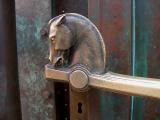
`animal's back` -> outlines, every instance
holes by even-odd
[[[82,64],[86,66],[89,70],[90,71],[94,73],[103,73],[105,72],[106,60],[106,51],[103,39],[99,31],[95,25],[87,18],[81,15],[73,13],[69,13],[65,14],[68,21],[72,22],[71,23],[75,22],[77,27],[78,27],[76,31],[74,32],[79,31],[76,33],[77,39],[77,44],[78,44],[76,49],[74,49],[74,53],[72,61],[72,65],[77,64]]]

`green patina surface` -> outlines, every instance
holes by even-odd
[[[159,10],[160,1],[152,0],[154,1],[148,0],[135,0],[136,4],[135,3],[136,11],[135,17],[136,19],[136,27],[135,32],[136,30],[135,39],[135,49],[135,57],[133,58],[135,61],[134,67],[135,67],[134,72],[133,70],[135,76],[149,77],[153,77],[158,78],[159,76],[159,71],[157,74],[158,68],[157,70],[157,66],[159,66],[159,61],[156,57],[160,55],[159,48],[160,47],[157,48],[159,41],[158,43],[160,36],[157,34],[159,34],[160,28],[154,26],[160,26],[155,22],[160,20],[159,13],[160,8]],[[136,97],[134,98],[133,107],[133,116],[132,120],[159,120],[160,118],[160,106],[158,102],[158,101],[147,98],[141,97]]]
[[[51,7],[50,0],[44,0],[46,1],[40,0],[16,0],[16,23],[17,35],[18,57],[19,78],[20,86],[21,103],[22,109],[22,119],[25,120],[53,120],[54,116],[52,116],[54,111],[54,105],[49,103],[45,103],[44,99],[42,96],[42,92],[45,88],[46,87],[46,83],[44,77],[44,66],[47,62],[46,63],[45,59],[48,55],[48,51],[47,40],[43,40],[41,39],[40,30],[47,25],[49,18],[50,20],[51,14]]]
[[[143,10],[144,11],[140,3],[138,4],[137,2],[134,4],[136,9],[135,10],[135,15],[133,19],[135,19],[135,36],[132,36],[136,39],[132,39],[132,44],[135,44],[135,49],[132,49],[132,52],[134,52],[133,61],[135,61],[135,63],[133,63],[134,67],[133,72],[132,70],[134,76],[138,76],[147,77],[147,71],[148,67],[147,62],[148,54],[148,49],[149,39],[147,26],[145,26],[143,25],[144,21],[144,18],[140,16],[142,15],[140,14]],[[133,101],[133,106],[132,106],[133,111],[131,111],[132,117],[131,119],[134,120],[142,120],[144,119],[143,115],[144,109],[144,99],[140,97],[134,97],[132,103]],[[138,12],[141,11],[140,13]]]

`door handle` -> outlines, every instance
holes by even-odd
[[[160,99],[160,83],[159,79],[148,78],[140,77],[136,77],[109,72],[106,73],[101,75],[93,74],[90,73],[86,68],[80,67],[77,68],[73,70],[69,70],[63,71],[50,68],[49,65],[46,65],[45,70],[45,75],[47,79],[56,80],[63,82],[69,82],[72,87],[77,91],[82,92],[87,90],[90,86],[93,87],[111,91],[120,93],[124,94],[133,95],[143,96],[156,98]]]
[[[104,55],[100,62],[102,63],[102,65],[98,65],[96,66],[98,67],[93,69],[99,69],[101,66],[101,70],[103,70],[105,66],[104,64],[106,60],[105,56],[105,47],[103,42],[100,34],[98,30],[88,19],[81,15],[72,13],[67,13],[69,14],[64,14],[56,17],[50,20],[49,23],[50,31],[49,35],[50,45],[50,55],[49,60],[50,58],[51,63],[50,65],[46,65],[45,70],[46,78],[52,79],[60,81],[64,81],[68,82],[77,90],[81,91],[83,88],[83,84],[87,84],[85,86],[90,86],[99,88],[113,91],[123,93],[127,93],[131,95],[138,95],[151,97],[160,98],[160,82],[158,79],[148,78],[138,77],[134,77],[126,75],[116,74],[118,73],[109,72],[100,75],[91,73],[90,72],[93,68],[93,67],[92,66],[90,70],[88,70],[84,67],[86,67],[90,68],[90,66],[85,66],[83,61],[78,63],[78,65],[71,61],[76,61],[69,58],[77,51],[83,52],[82,51],[84,50],[81,50],[77,49],[78,44],[80,49],[87,49],[81,45],[84,45],[76,39],[79,39],[74,36],[76,36],[84,34],[84,35],[88,35],[89,39],[94,39],[94,34],[91,34],[90,31],[93,32],[97,33],[96,37],[100,37],[101,40],[97,40],[98,42],[102,42],[100,47],[99,48],[96,46],[96,42],[93,42],[93,46],[97,47],[96,49],[98,53],[98,49],[103,50],[104,54],[100,55]],[[80,21],[84,21],[89,23],[91,25],[85,26],[81,25]],[[76,67],[70,68],[65,66],[70,63],[73,66],[78,66]],[[86,57],[84,52],[84,56],[83,57],[75,56],[79,59]],[[90,59],[87,59],[91,61],[86,64],[88,64],[94,61]],[[81,80],[81,78],[86,78],[86,81]],[[77,27],[79,24],[79,28],[78,28],[74,28],[75,25]],[[76,48],[70,49],[75,46],[72,44],[75,44]],[[75,75],[79,76],[80,75],[82,76],[80,77],[75,77]],[[81,39],[85,39],[86,38],[82,36]],[[78,33],[74,32],[77,29]],[[73,80],[73,78],[75,78],[78,80]],[[82,29],[79,32],[78,29]],[[73,72],[71,72],[75,69],[77,69]],[[74,24],[74,26],[73,26],[70,24]],[[90,48],[88,49],[92,49],[94,48]],[[95,60],[97,59],[99,60],[97,57]],[[84,73],[83,75],[80,73]],[[76,45],[77,40],[78,42]],[[83,20],[78,20],[81,19]],[[86,52],[88,51],[83,51]],[[65,54],[66,51],[66,56]],[[86,53],[89,54],[91,53]],[[88,58],[83,58],[86,59]]]
[[[66,13],[53,18],[49,22],[49,50],[50,56],[49,54],[50,63],[45,66],[45,75],[48,80],[52,80],[60,82],[65,82],[69,83],[70,87],[70,120],[86,120],[90,119],[89,116],[88,111],[90,111],[87,104],[87,94],[91,87],[93,87],[107,90],[124,94],[133,95],[144,96],[156,98],[160,99],[160,83],[158,79],[138,77],[134,77],[126,75],[123,75],[111,72],[106,72],[107,59],[106,54],[106,47],[104,43],[103,39],[99,31],[95,25],[87,18],[81,15],[74,13]]]

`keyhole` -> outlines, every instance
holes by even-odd
[[[82,103],[78,103],[78,113],[80,113],[81,115],[82,111]]]

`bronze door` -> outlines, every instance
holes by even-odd
[[[55,0],[41,1],[33,0],[29,2],[26,0],[16,0],[16,18],[18,58],[19,77],[20,85],[22,116],[23,120],[34,119],[56,119],[55,116],[64,118],[69,116],[69,98],[68,85],[57,83],[53,86],[52,82],[46,82],[44,75],[44,65],[48,63],[47,59],[48,55],[47,26],[48,22],[51,18],[63,13],[74,12],[79,13],[89,18],[97,27],[102,35],[105,44],[109,52],[107,60],[108,60],[108,70],[125,75],[136,75],[146,77],[159,78],[159,34],[159,17],[158,13],[159,9],[159,2],[155,1],[145,0],[134,1],[130,0],[82,0]],[[132,97],[128,95],[106,91],[102,89],[92,88],[92,91],[88,94],[90,98],[89,104],[91,112],[86,114],[92,114],[90,120],[127,120],[131,119],[135,120],[140,119],[149,120],[160,119],[159,108],[159,100],[146,97]],[[157,83],[155,81],[147,83],[150,85]],[[149,95],[138,91],[136,91],[141,95]],[[127,89],[131,96],[132,90]],[[118,84],[123,84],[119,81],[114,81]],[[78,108],[80,108],[84,105],[79,104]],[[84,110],[78,109],[80,113]],[[109,73],[114,79],[114,75]],[[96,85],[93,81],[92,86]],[[126,90],[120,91],[125,93]],[[54,103],[56,100],[56,107]],[[75,108],[77,112],[77,105]],[[136,24],[134,23],[136,18]],[[134,82],[129,84],[135,84]],[[100,87],[106,87],[105,85]],[[59,112],[55,112],[56,109]],[[129,79],[133,79],[129,77]]]

